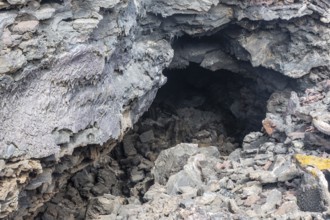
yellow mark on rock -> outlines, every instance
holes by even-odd
[[[325,158],[314,156],[298,154],[297,153],[294,157],[297,161],[301,167],[307,168],[307,167],[311,166],[318,169],[319,170],[325,170],[330,169],[330,158]]]

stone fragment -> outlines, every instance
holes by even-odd
[[[38,10],[32,12],[31,14],[36,17],[39,21],[44,20],[51,18],[55,15],[56,9],[52,7],[49,5],[45,5],[41,6]]]
[[[260,200],[261,197],[257,195],[250,195],[250,197],[249,195],[245,201],[244,200],[244,205],[250,207],[255,204],[256,204],[256,202]]]
[[[8,53],[4,54],[5,55],[0,56],[0,74],[2,74],[6,73],[6,74],[15,72],[16,71],[23,67],[23,65],[25,65],[27,60],[26,59],[21,50],[13,50]]]
[[[166,183],[167,194],[172,195],[176,194],[178,193],[180,188],[183,187],[187,187],[185,186],[199,188],[202,186],[201,174],[197,167],[195,167],[195,163],[193,161],[184,166],[184,170],[181,171],[171,176],[168,180],[167,185]]]
[[[123,143],[124,151],[126,156],[133,156],[137,154],[137,152],[134,146],[134,141],[135,141],[134,137],[130,136],[128,136],[124,138]]]
[[[95,19],[77,19],[73,21],[73,28],[80,32],[84,33],[85,32],[89,32],[96,28],[99,22],[99,20]]]
[[[275,210],[276,206],[281,204],[282,198],[282,193],[276,189],[272,189],[274,190],[269,191],[266,196],[266,203],[261,206],[261,210],[263,213],[267,213],[271,211]]]
[[[262,123],[263,127],[268,135],[271,136],[275,130],[276,127],[275,126],[269,119],[266,119],[262,121]]]
[[[260,184],[257,183],[253,184],[253,185],[249,187],[245,187],[244,186],[243,191],[242,195],[245,196],[257,195],[262,192],[262,186]]]
[[[272,172],[266,171],[255,171],[257,172],[249,173],[249,178],[252,180],[256,180],[261,182],[262,183],[273,183],[277,182],[277,178]]]
[[[19,150],[15,144],[13,143],[11,143],[5,146],[1,149],[0,150],[0,159],[7,159],[5,160],[10,159],[16,157],[22,156],[22,155],[26,154],[26,152]]]
[[[284,144],[276,144],[274,149],[274,153],[279,154],[286,154],[287,152],[287,147],[284,146]]]
[[[188,186],[182,186],[184,187],[179,187],[179,192],[183,194],[185,198],[194,198],[196,197],[198,193],[198,189]]]
[[[203,197],[198,198],[197,202],[202,205],[209,205],[215,200],[217,195],[215,194],[217,193],[205,193],[201,196]]]
[[[167,181],[167,180],[171,175],[176,173],[180,171],[186,163],[189,157],[194,154],[198,152],[198,148],[199,149],[197,144],[180,144],[175,147],[164,150],[160,153],[156,161],[155,162],[155,166],[152,171],[155,178],[155,181],[161,184],[165,185]]]
[[[2,160],[1,158],[0,163],[0,172],[5,168],[5,164],[6,164],[5,160]]]
[[[27,0],[7,0],[9,4],[14,5],[22,5],[27,3],[29,1]]]
[[[153,139],[154,141],[154,134],[152,130],[148,130],[150,131],[147,131],[141,134],[139,137],[142,143],[147,143],[152,141]]]
[[[88,205],[87,211],[86,214],[86,219],[90,220],[95,219],[99,219],[97,218],[101,215],[106,215],[113,214],[117,215],[121,207],[124,203],[125,199],[120,197],[116,197],[109,194],[103,196],[91,199]]]
[[[237,214],[241,212],[240,208],[238,206],[235,201],[236,200],[230,199],[229,200],[228,208],[231,213]]]
[[[292,201],[286,201],[288,202],[284,202],[275,212],[274,215],[283,216],[283,215],[287,215],[295,213],[299,211],[299,207],[298,207],[296,202]]]
[[[131,172],[131,181],[134,183],[136,183],[143,180],[145,177],[144,171],[143,170],[139,170],[136,168],[134,168]]]
[[[29,20],[27,21],[22,21],[12,27],[12,31],[17,32],[19,34],[24,34],[26,32],[35,32],[37,30],[39,25],[39,21],[37,20]]]
[[[238,162],[241,157],[241,149],[238,148],[236,149],[232,152],[229,154],[228,158],[229,160]]]

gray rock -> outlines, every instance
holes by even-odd
[[[199,149],[197,144],[180,144],[175,147],[162,151],[155,162],[155,166],[152,172],[155,178],[155,181],[161,184],[165,185],[168,179],[171,175],[176,173],[180,171],[186,163],[190,156],[197,153]]]
[[[134,168],[131,172],[131,181],[134,183],[136,183],[143,180],[145,177],[144,171],[143,170],[139,170],[135,168],[135,170]]]
[[[8,0],[8,3],[12,5],[17,5],[21,4],[22,5],[27,3],[29,1],[27,0]]]
[[[148,130],[150,131],[147,131],[140,135],[140,137],[139,137],[142,143],[144,143],[151,142],[154,138],[154,134],[152,130]]]
[[[193,187],[199,189],[201,188],[203,183],[202,180],[201,172],[198,168],[198,164],[201,160],[205,160],[205,156],[204,158],[201,153],[196,155],[189,158],[188,162],[183,168],[183,170],[177,173],[170,176],[166,185],[167,193],[167,194],[171,195],[176,194],[179,192],[181,187]]]
[[[17,49],[19,50],[14,50],[0,57],[0,73],[2,74],[7,73],[5,74],[12,73],[23,67],[23,65],[25,65],[27,61],[21,50]]]
[[[271,211],[275,210],[276,206],[280,204],[282,200],[282,196],[281,192],[275,189],[270,191],[269,192],[267,195],[265,205],[264,203],[261,207],[261,211],[265,213],[267,213]]]
[[[132,136],[125,136],[124,141],[123,139],[123,143],[124,151],[126,156],[133,156],[137,154],[137,152],[134,146],[134,144],[135,138]]]

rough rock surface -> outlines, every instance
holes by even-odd
[[[317,145],[329,149],[328,96],[329,60],[329,40],[330,4],[324,0],[251,0],[247,1],[205,0],[184,1],[174,0],[129,0],[125,1],[113,0],[92,1],[66,0],[29,1],[25,0],[8,0],[0,2],[0,104],[1,108],[0,117],[0,218],[18,218],[36,214],[36,210],[59,190],[73,174],[107,154],[150,106],[158,89],[167,81],[161,72],[168,66],[172,68],[185,68],[192,62],[210,70],[227,70],[241,74],[254,73],[259,82],[273,76],[265,87],[277,88],[270,101],[279,105],[274,109],[270,106],[268,115],[263,124],[266,133],[280,143],[300,148]],[[284,75],[295,79],[296,87],[285,90],[287,79]],[[143,143],[153,136],[150,131],[140,138]],[[134,180],[143,179],[138,169]],[[270,196],[278,198],[279,193],[273,190]],[[278,203],[264,209],[270,211]],[[231,209],[235,211],[235,203],[230,203]],[[191,40],[188,36],[200,38]],[[102,199],[94,202],[104,203]],[[309,87],[305,94],[301,93]],[[306,125],[312,126],[311,130]]]
[[[236,139],[223,136],[227,132],[219,124],[221,114],[211,114],[205,109],[199,111],[197,103],[201,103],[200,93],[199,99],[191,100],[191,95],[181,99],[177,107],[173,106],[170,114],[168,108],[159,108],[164,104],[157,98],[149,110],[125,137],[121,145],[117,146],[110,156],[104,157],[96,164],[87,168],[73,176],[66,187],[41,209],[37,219],[59,219],[69,215],[76,219],[235,219],[265,219],[269,218],[282,219],[329,219],[328,205],[330,197],[326,177],[327,173],[309,169],[296,160],[301,153],[316,155],[312,162],[324,168],[330,169],[329,159],[325,159],[326,153],[309,149],[296,144],[279,142],[267,134],[267,128],[262,132],[252,132],[245,136],[241,149],[231,141]],[[202,112],[202,115],[209,115],[209,119],[202,124],[203,130],[190,128],[191,122],[200,119],[194,117],[194,112]],[[190,114],[186,114],[186,119],[176,116],[184,105],[190,106]],[[279,112],[284,107],[271,100],[268,104],[268,109],[275,109]],[[187,137],[192,143],[183,143],[170,147],[183,140],[182,137]]]

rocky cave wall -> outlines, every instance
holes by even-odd
[[[0,63],[1,124],[0,129],[0,218],[10,218],[34,215],[38,208],[53,197],[72,175],[108,153],[149,107],[154,99],[157,91],[167,81],[162,73],[165,68],[178,69],[188,67],[191,62],[211,71],[224,70],[254,77],[269,92],[277,91],[287,97],[273,102],[285,103],[294,89],[300,97],[304,90],[328,78],[330,4],[323,0],[294,1],[286,0],[253,1],[197,0],[192,1],[134,0],[121,1],[115,0],[92,1],[66,0],[62,1],[9,0],[0,2],[0,32],[1,40]],[[292,131],[291,127],[280,129],[280,135],[275,134],[272,120],[281,118],[272,111],[264,125],[267,134],[283,141]],[[288,77],[294,79],[296,86],[290,88]]]

